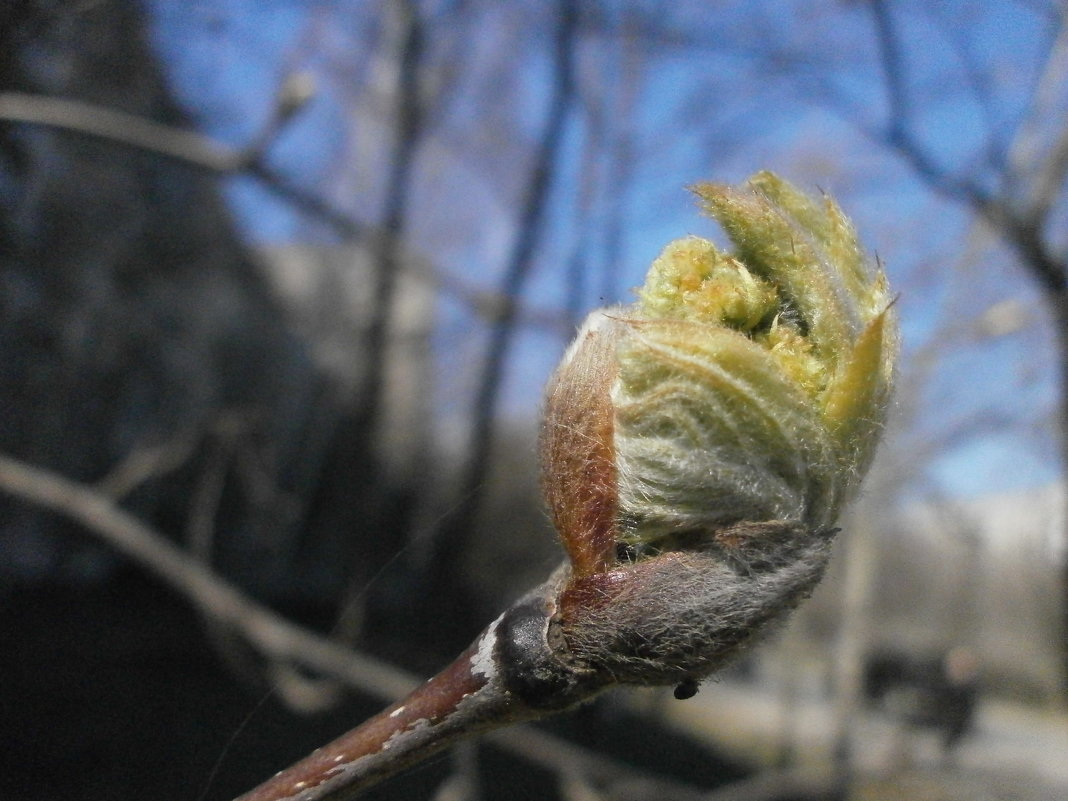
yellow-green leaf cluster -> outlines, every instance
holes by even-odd
[[[740,520],[783,520],[818,528],[832,525],[843,503],[866,471],[883,425],[891,387],[897,336],[890,295],[883,272],[866,258],[852,225],[830,197],[809,197],[775,175],[762,172],[738,187],[706,183],[693,188],[706,211],[721,224],[735,248],[727,254],[707,240],[693,236],[670,243],[651,267],[637,304],[622,314],[617,377],[611,391],[615,414],[614,445],[619,487],[620,538],[648,542],[668,534],[719,527]]]

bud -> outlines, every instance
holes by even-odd
[[[346,798],[466,735],[573,707],[613,684],[675,684],[678,699],[692,696],[700,681],[811,591],[825,570],[836,517],[868,466],[880,431],[890,390],[897,331],[884,276],[866,263],[851,226],[831,199],[812,200],[771,174],[761,173],[739,188],[701,184],[694,191],[735,244],[735,254],[721,253],[712,243],[694,236],[671,243],[655,261],[634,305],[595,311],[585,322],[549,385],[542,442],[543,481],[548,507],[569,557],[568,562],[494,621],[454,662],[389,708],[242,796],[243,801]]]
[[[830,198],[811,199],[770,173],[759,173],[739,188],[707,183],[693,188],[704,209],[721,224],[736,249],[728,255],[703,238],[690,237],[670,243],[652,266],[633,306],[600,309],[589,316],[549,385],[542,445],[544,489],[551,516],[570,558],[571,570],[559,595],[557,624],[571,659],[625,682],[690,684],[713,669],[754,632],[809,593],[824,572],[834,522],[869,465],[885,417],[896,347],[896,324],[885,276],[866,260],[850,222]]]

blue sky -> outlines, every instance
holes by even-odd
[[[569,290],[564,266],[580,251],[589,266],[582,306],[622,301],[664,243],[689,233],[716,236],[715,227],[699,217],[683,186],[698,180],[738,181],[757,169],[772,168],[805,187],[830,190],[850,213],[869,248],[883,261],[898,291],[907,359],[996,303],[1013,298],[1030,310],[1025,327],[1007,335],[945,345],[906,434],[922,440],[936,439],[962,419],[978,419],[974,433],[922,467],[925,477],[953,494],[971,494],[1048,482],[1058,475],[1049,421],[1056,404],[1052,346],[1038,297],[1026,275],[1003,248],[989,246],[971,261],[960,257],[975,232],[969,213],[929,189],[877,136],[887,117],[886,91],[872,37],[872,19],[862,3],[675,4],[661,21],[693,36],[694,44],[678,47],[652,43],[628,51],[619,4],[607,3],[604,29],[583,31],[576,57],[580,95],[570,111],[564,154],[554,181],[547,229],[523,301],[538,308],[562,308]],[[377,220],[381,187],[372,171],[347,168],[390,130],[375,115],[376,55],[384,34],[378,17],[335,3],[152,0],[154,39],[180,99],[203,131],[233,145],[249,142],[263,124],[281,77],[295,68],[316,74],[320,92],[270,148],[271,164],[364,222]],[[458,91],[432,121],[419,154],[411,240],[443,271],[490,290],[496,286],[513,240],[517,190],[525,179],[527,144],[543,123],[550,61],[548,4],[472,4],[447,27],[435,28],[431,65],[443,75],[456,63]],[[908,95],[918,138],[939,164],[984,179],[982,148],[1006,140],[1024,110],[1048,47],[1051,20],[1026,5],[959,2],[893,5],[906,58]],[[439,308],[440,407],[446,426],[466,413],[470,383],[452,379],[481,352],[483,328],[462,306],[445,298]],[[237,177],[225,188],[240,224],[254,242],[322,241],[330,235],[250,179]],[[525,330],[515,343],[501,407],[506,418],[534,420],[543,382],[566,342],[563,331]],[[606,265],[613,195],[610,148],[625,133],[634,155],[623,197],[619,261]],[[487,107],[493,80],[508,82],[508,96]],[[582,187],[592,160],[596,185],[583,205]],[[495,129],[495,114],[507,114],[510,128]],[[447,2],[425,5],[443,15]]]

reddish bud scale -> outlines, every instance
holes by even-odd
[[[548,387],[542,438],[543,487],[551,517],[571,560],[575,576],[580,577],[603,572],[615,561],[616,519],[618,502],[615,457],[613,442],[614,416],[610,392],[616,373],[614,320],[603,314],[582,329]]]

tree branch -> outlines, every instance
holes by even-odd
[[[0,490],[72,519],[179,592],[202,613],[234,629],[264,655],[280,663],[296,664],[339,680],[354,689],[379,699],[391,700],[419,687],[418,677],[372,657],[352,651],[288,621],[248,597],[157,532],[139,521],[97,490],[0,454]],[[625,764],[535,729],[520,726],[490,733],[485,737],[498,747],[554,772],[580,773],[605,786],[632,784],[652,788],[649,796],[680,801],[697,801],[701,794],[692,787],[663,778],[652,777]],[[286,798],[285,794],[272,796],[262,791],[244,797],[260,800]],[[386,724],[396,724],[400,716],[391,719],[386,713]],[[345,787],[345,794],[356,792],[358,785]],[[384,774],[373,775],[372,780],[379,780]]]
[[[159,477],[179,468],[188,460],[200,438],[199,432],[187,432],[160,444],[137,446],[96,484],[96,490],[115,501],[121,500],[147,481]]]
[[[784,798],[799,799],[820,799],[832,797],[835,790],[841,790],[841,778],[835,771],[828,769],[793,769],[783,771],[762,773],[752,778],[733,783],[725,787],[708,793],[703,796],[702,801],[777,801]]]
[[[288,96],[302,97],[308,91],[305,77],[298,75],[286,82],[293,87],[287,91],[284,86],[270,121],[248,146],[239,149],[231,148],[203,134],[151,121],[141,117],[80,100],[11,92],[0,93],[0,121],[45,126],[96,137],[170,158],[219,174],[244,173],[304,213],[326,224],[344,239],[371,241],[376,237],[390,238],[391,234],[360,222],[265,163],[263,157],[272,140],[300,106]],[[431,264],[395,243],[393,247],[404,256],[398,263],[419,278],[463,302],[477,315],[496,324],[498,320],[514,317],[525,324],[552,331],[569,331],[566,312],[548,308],[521,308],[511,299],[500,293],[480,289],[457,277],[441,273]]]
[[[227,173],[241,168],[245,163],[241,153],[201,134],[154,122],[139,116],[78,100],[10,92],[0,93],[0,117],[6,121],[48,126],[105,139],[158,154],[213,171]]]
[[[986,204],[989,200],[983,190],[975,184],[951,176],[930,157],[912,135],[913,113],[906,85],[904,56],[887,0],[871,0],[878,52],[886,88],[888,109],[886,126],[883,136],[886,142],[906,159],[917,173],[938,191],[959,200],[966,200],[976,207]]]
[[[902,61],[897,35],[885,0],[872,0],[871,4],[890,105],[887,139],[934,190],[969,202],[977,214],[984,218],[1012,249],[1043,292],[1053,314],[1053,324],[1059,340],[1060,357],[1062,462],[1068,464],[1068,408],[1064,395],[1068,385],[1068,253],[1056,250],[1045,231],[1050,211],[1054,206],[1068,170],[1068,127],[1057,129],[1048,153],[1044,160],[1039,145],[1043,128],[1050,119],[1061,121],[1055,100],[1068,68],[1068,9],[1061,9],[1058,20],[1060,28],[1036,87],[1029,110],[1017,128],[1008,149],[1008,156],[999,191],[993,194],[949,176],[928,158],[909,131],[910,110],[904,91]],[[1068,695],[1068,648],[1062,652],[1062,677],[1064,692]],[[1068,559],[1062,563],[1062,595],[1068,599]],[[1062,609],[1062,631],[1068,636],[1068,600]]]
[[[997,229],[1014,249],[1046,291],[1058,295],[1068,291],[1068,264],[1051,251],[1042,234],[1042,219],[1036,214],[1045,211],[1042,205],[1028,204],[1027,213],[1020,214],[1011,204],[1009,199],[990,193],[974,182],[951,175],[932,159],[912,134],[912,113],[904,81],[904,58],[887,0],[871,0],[877,43],[887,90],[889,109],[884,141],[901,155],[927,184],[941,194],[956,200],[966,202]]]
[[[91,488],[63,478],[50,471],[28,465],[0,454],[0,489],[77,521],[121,553],[147,569],[185,597],[202,612],[241,631],[251,644],[266,655],[302,664],[307,667],[342,678],[352,687],[376,697],[394,697],[411,689],[418,679],[371,657],[353,653],[288,621],[248,598],[236,588],[193,560],[187,553]]]
[[[268,123],[248,147],[238,149],[227,147],[200,133],[154,122],[140,116],[78,100],[12,92],[0,93],[0,119],[59,128],[124,144],[220,173],[240,172],[260,159],[279,131],[312,97],[314,89],[309,77],[302,74],[294,74],[283,85]]]
[[[1035,89],[1033,103],[1017,137],[1017,146],[1010,166],[1013,172],[1008,176],[1010,186],[1017,173],[1029,173],[1032,177],[1032,185],[1023,205],[1042,228],[1068,173],[1068,126],[1058,112],[1058,101],[1068,75],[1068,5],[1060,11],[1060,29],[1051,49],[1046,65]],[[1043,164],[1036,152],[1040,126],[1059,120],[1062,126]]]

